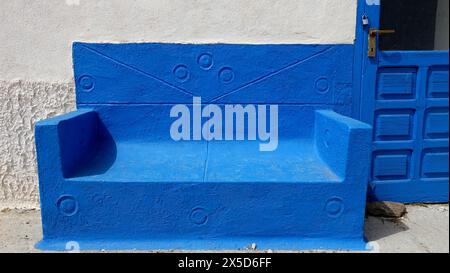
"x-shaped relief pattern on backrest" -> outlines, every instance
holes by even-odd
[[[350,104],[352,87],[352,79],[351,70],[353,58],[353,45],[237,45],[215,44],[202,45],[184,44],[154,44],[150,43],[132,44],[97,44],[75,43],[73,47],[74,65],[78,104],[149,104],[192,103],[192,96],[201,96],[204,103],[242,103],[334,105]]]

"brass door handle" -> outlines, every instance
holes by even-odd
[[[369,31],[369,35],[368,40],[369,38],[368,49],[368,57],[374,58],[375,56],[376,58],[377,50],[377,39],[378,35],[391,34],[395,33],[395,30],[391,29],[384,30],[374,29],[370,29]]]
[[[395,30],[393,29],[380,30],[378,29],[370,29],[369,31],[369,35],[386,34],[391,34],[395,33]]]

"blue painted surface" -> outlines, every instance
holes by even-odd
[[[359,119],[373,126],[371,165],[369,195],[369,200],[383,200],[403,202],[449,202],[449,169],[448,165],[449,151],[449,102],[448,97],[449,51],[379,51],[377,58],[367,58],[367,33],[370,28],[379,28],[380,5],[366,5],[365,1],[360,1],[359,17],[365,14],[370,18],[370,25],[366,26],[360,34],[357,47],[362,55],[362,66],[361,83],[362,89]]]
[[[365,200],[368,179],[371,126],[344,116],[351,113],[353,45],[220,45],[138,44],[92,44],[74,43],[74,64],[78,111],[36,123],[36,139],[44,239],[37,246],[44,249],[63,249],[67,241],[77,241],[82,249],[227,249],[243,248],[254,242],[261,249],[364,249],[363,233]],[[168,133],[174,119],[169,116],[170,107],[178,103],[192,104],[192,96],[201,96],[205,103],[230,104],[277,104],[279,108],[279,148],[272,152],[259,152],[257,141],[173,141]]]

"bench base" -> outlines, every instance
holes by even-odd
[[[46,206],[43,210],[44,239],[36,247],[48,250],[66,250],[66,243],[76,242],[81,249],[136,249],[145,250],[168,249],[195,249],[199,250],[226,249],[243,249],[255,243],[258,249],[290,250],[313,249],[328,249],[361,250],[365,248],[363,237],[365,193],[365,188],[362,183],[358,185],[345,182],[269,182],[239,183],[139,182],[91,182],[70,180],[64,182],[60,193],[48,193],[44,198],[51,198],[57,201],[42,200]]]

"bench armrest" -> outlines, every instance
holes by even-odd
[[[370,163],[371,139],[372,129],[370,125],[362,122],[339,114],[331,110],[317,110],[315,116],[315,138],[317,151],[324,162],[339,176],[347,181],[359,181],[363,179],[367,180],[369,161]]]
[[[38,122],[35,126],[35,138],[39,177],[44,181],[57,181],[55,178],[70,177],[78,164],[92,153],[92,149],[95,144],[98,124],[98,117],[96,112],[88,109],[83,109]],[[43,176],[56,176],[45,178]]]

